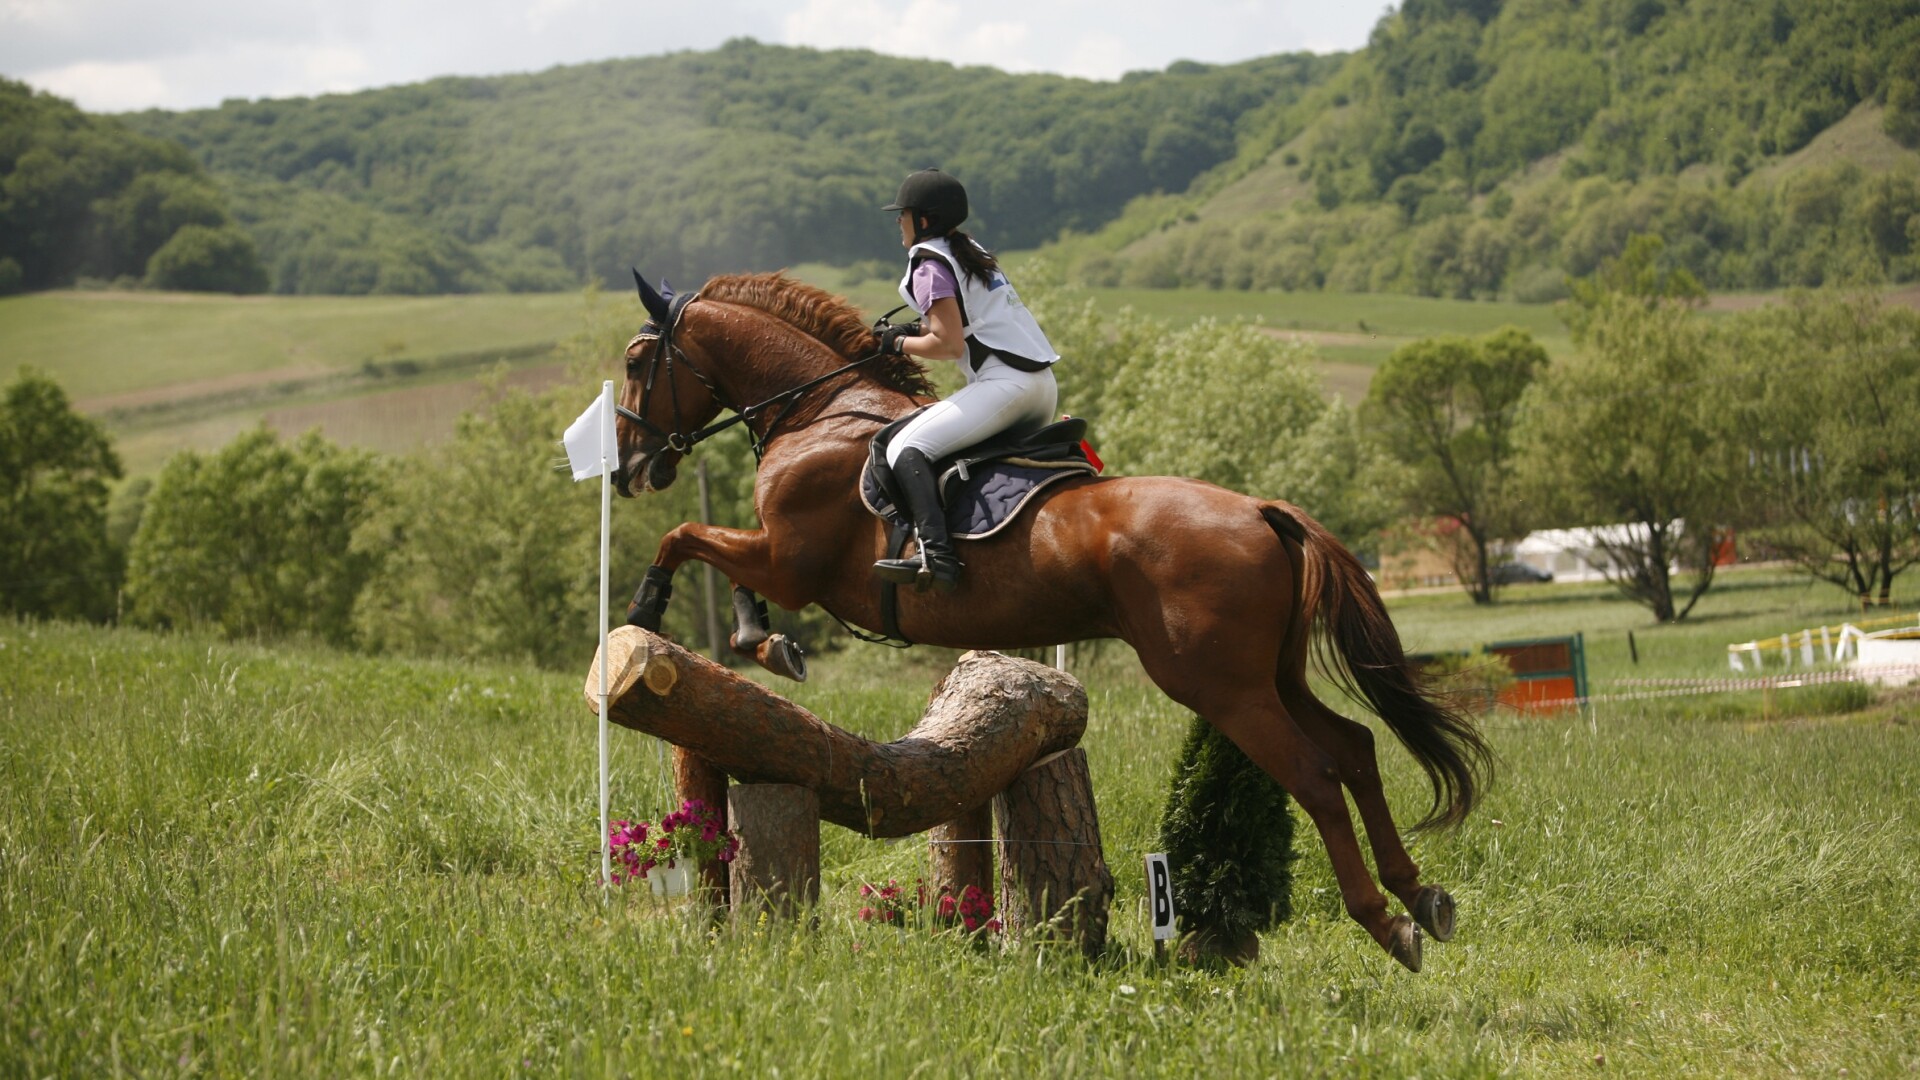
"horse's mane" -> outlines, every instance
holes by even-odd
[[[703,298],[753,307],[787,323],[817,339],[850,362],[870,355],[878,348],[878,340],[855,309],[844,299],[789,277],[782,272],[728,275],[711,278],[699,291]],[[863,369],[883,384],[912,396],[931,397],[936,394],[925,367],[916,359],[903,355],[884,357],[864,365]]]

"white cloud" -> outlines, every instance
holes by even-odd
[[[172,102],[174,95],[158,65],[145,62],[82,62],[30,74],[28,81],[37,88],[50,91],[57,95],[86,103],[88,108],[106,111],[127,111]]]
[[[329,92],[347,91],[367,85],[372,67],[369,57],[359,49],[336,45],[319,45],[296,51],[298,67],[305,77],[301,81],[305,84]]]
[[[878,0],[806,0],[803,6],[785,16],[782,23],[785,43],[822,48],[880,48],[889,40],[900,36],[897,13]]]
[[[1058,68],[1064,73],[1094,79],[1116,79],[1129,70],[1147,66],[1120,37],[1110,34],[1092,34],[1078,40],[1066,54],[1064,63]]]

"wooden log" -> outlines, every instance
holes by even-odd
[[[1000,916],[1009,934],[1035,939],[1070,939],[1091,959],[1103,951],[1114,881],[1103,859],[1096,809],[1084,750],[1075,748],[1045,758],[1017,778],[993,803],[1001,838]]]
[[[995,895],[994,863],[992,839],[993,827],[992,804],[986,803],[948,822],[935,826],[929,833],[929,884],[931,897],[951,896],[957,900],[963,897],[968,886],[976,887],[987,898]]]
[[[730,883],[734,919],[749,918],[768,910],[788,918],[819,903],[820,827],[819,802],[813,790],[790,784],[741,784],[728,789],[728,814],[741,843],[730,865]]]
[[[1087,721],[1085,690],[1071,676],[1042,664],[994,653],[966,653],[936,691],[919,724],[903,738],[882,745],[832,726],[760,685],[640,627],[622,627],[612,632],[610,674],[620,674],[621,693],[612,696],[612,722],[663,738],[698,755],[742,783],[792,783],[817,792],[823,819],[873,837],[903,836],[927,830],[988,802],[1035,760],[1077,744]],[[666,691],[652,690],[658,662],[670,662],[676,673]],[[586,693],[590,709],[597,707],[597,675],[590,671]]]
[[[725,773],[697,755],[681,747],[674,747],[673,768],[676,793],[681,802],[698,800],[719,816],[722,829],[730,828],[728,797],[728,779]],[[700,884],[717,905],[725,906],[729,894],[729,873],[727,865],[717,860],[708,860],[699,866]]]
[[[657,696],[665,696],[678,681],[680,668],[674,659],[666,639],[643,631],[636,634],[625,632],[635,628],[621,627],[611,631],[609,640],[612,663],[608,670],[608,696],[610,701],[618,701],[637,686],[643,686]],[[584,689],[590,708],[597,715],[602,657],[597,650],[595,659],[589,670]]]

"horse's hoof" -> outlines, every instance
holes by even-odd
[[[797,682],[805,682],[808,674],[805,656],[799,646],[784,634],[773,634],[758,646],[755,652],[756,662],[766,670]]]
[[[1453,938],[1455,927],[1455,901],[1445,890],[1436,886],[1429,885],[1422,887],[1416,897],[1411,914],[1426,934],[1438,942],[1447,942]]]
[[[1391,956],[1412,972],[1420,972],[1422,964],[1422,936],[1420,928],[1408,916],[1402,915],[1394,918],[1390,928],[1387,948]]]

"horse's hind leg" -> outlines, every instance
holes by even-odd
[[[1379,891],[1365,864],[1342,791],[1340,770],[1336,759],[1307,736],[1279,700],[1244,702],[1202,713],[1257,764],[1283,785],[1313,821],[1326,847],[1348,914],[1397,960],[1414,972],[1421,968],[1421,934],[1407,916],[1389,916],[1387,898]]]
[[[1302,682],[1288,688],[1282,679],[1281,698],[1306,735],[1330,754],[1360,813],[1381,883],[1399,898],[1423,929],[1437,941],[1449,941],[1454,931],[1454,903],[1449,893],[1436,886],[1419,884],[1419,869],[1405,848],[1393,818],[1380,781],[1373,733],[1369,727],[1339,714],[1314,697]]]

